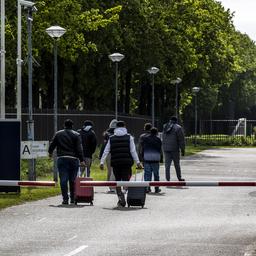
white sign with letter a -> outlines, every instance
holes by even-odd
[[[48,153],[49,141],[22,141],[21,144],[21,159],[33,159],[41,157],[47,157],[48,155]]]

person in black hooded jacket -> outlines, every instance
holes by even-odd
[[[86,172],[87,177],[90,177],[90,169],[92,162],[92,157],[95,152],[97,144],[97,138],[95,133],[93,129],[93,122],[90,120],[86,120],[84,123],[82,128],[77,131],[80,133],[83,149],[84,159],[86,166]],[[80,171],[82,171],[81,176],[83,176],[83,170]]]

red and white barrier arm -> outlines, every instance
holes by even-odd
[[[175,186],[200,187],[205,187],[226,186],[256,186],[256,181],[80,181],[81,186],[88,186],[93,187],[100,186],[121,187],[121,186],[128,187],[139,187],[158,186],[156,187],[163,186]]]
[[[0,186],[25,186],[38,187],[36,186],[42,187],[46,186],[47,187],[51,186],[55,186],[55,182],[51,181],[23,181],[7,180],[0,180]]]

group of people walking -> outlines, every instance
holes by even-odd
[[[135,161],[137,169],[144,169],[144,181],[151,181],[153,174],[155,182],[160,180],[159,173],[160,164],[165,158],[165,168],[166,180],[170,181],[170,167],[173,160],[179,182],[184,180],[181,175],[180,162],[180,154],[185,155],[185,141],[183,129],[177,122],[177,118],[173,116],[168,123],[163,125],[162,141],[158,135],[158,129],[150,123],[144,124],[144,132],[140,135],[138,143],[138,149],[137,151],[133,136],[128,133],[125,122],[114,119],[110,122],[109,127],[104,133],[104,142],[100,152],[100,169],[104,170],[104,163],[107,162],[107,180],[125,181],[129,181],[132,175],[132,167]],[[74,203],[74,181],[78,173],[79,166],[87,168],[80,168],[86,170],[85,176],[90,177],[90,169],[92,162],[92,157],[95,152],[97,145],[97,138],[93,129],[93,122],[89,120],[85,121],[82,128],[77,131],[73,131],[73,124],[72,120],[68,119],[64,121],[64,129],[57,132],[54,136],[49,147],[49,156],[52,156],[54,149],[57,148],[57,163],[63,200],[62,204]],[[115,189],[110,187],[110,191],[116,191],[118,198],[118,206],[124,207],[126,204],[124,192],[119,186]],[[159,187],[155,187],[155,194],[161,191]],[[151,188],[147,187],[147,192],[151,192]],[[68,184],[69,186],[69,196],[68,193]]]

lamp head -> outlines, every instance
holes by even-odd
[[[171,84],[178,84],[182,82],[182,79],[178,77],[174,80],[171,80]]]
[[[46,33],[53,38],[58,38],[62,36],[66,31],[67,30],[59,26],[52,26],[46,29]]]
[[[181,83],[182,81],[182,79],[178,77],[177,76],[176,83]]]
[[[160,68],[154,67],[149,68],[147,71],[149,74],[154,74],[158,73],[159,69]]]
[[[115,53],[108,55],[109,59],[113,62],[120,62],[125,56],[123,54],[119,53]]]
[[[197,93],[200,91],[200,87],[193,87],[192,90],[192,92]]]

